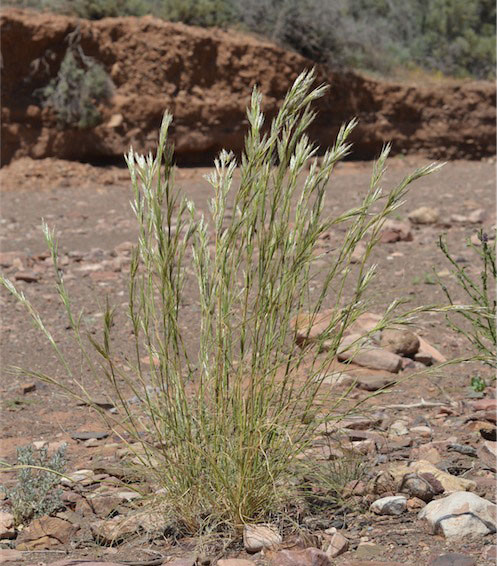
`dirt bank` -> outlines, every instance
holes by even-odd
[[[270,115],[274,113],[282,97],[299,72],[313,64],[309,60],[267,42],[239,34],[169,23],[149,17],[108,19],[92,22],[57,15],[5,9],[1,15],[2,83],[2,159],[4,164],[23,156],[36,158],[55,157],[66,159],[108,162],[119,159],[131,143],[139,152],[153,149],[162,113],[168,107],[176,117],[172,133],[179,163],[207,163],[223,146],[240,151],[246,129],[245,108],[253,85],[258,82],[265,96],[264,109]],[[354,137],[354,158],[373,158],[385,141],[394,141],[394,153],[419,153],[435,158],[477,158],[495,154],[495,86],[489,82],[468,82],[446,86],[411,86],[369,80],[352,73],[336,74],[320,67],[319,80],[330,83],[332,88],[320,105],[319,117],[311,134],[321,146],[329,145],[342,122],[356,116],[361,120]],[[104,122],[94,129],[58,129],[52,112],[41,107],[33,92],[56,74],[67,47],[66,37],[79,24],[81,28],[81,44],[84,50],[104,65],[115,85],[115,96],[102,110]]]

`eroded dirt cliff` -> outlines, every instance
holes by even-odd
[[[45,13],[5,9],[1,15],[2,83],[2,160],[4,164],[23,155],[35,158],[54,157],[74,160],[103,161],[119,160],[131,143],[141,153],[154,148],[163,111],[167,108],[175,114],[172,134],[178,163],[207,163],[223,146],[240,152],[247,125],[245,111],[253,85],[257,83],[264,94],[264,110],[270,116],[274,114],[285,92],[299,73],[313,64],[309,60],[264,41],[245,35],[170,23],[149,17],[107,19],[94,22]],[[353,73],[334,73],[319,66],[318,80],[331,84],[331,89],[319,106],[319,116],[310,134],[322,147],[330,145],[341,123],[355,116],[361,120],[353,136],[355,158],[368,159],[374,157],[385,141],[393,141],[393,153],[421,153],[434,158],[477,158],[495,154],[495,86],[489,82],[468,82],[438,86],[413,86],[370,80]],[[83,51],[101,62],[112,78],[116,89],[112,100],[102,108],[103,122],[93,129],[58,129],[53,111],[43,108],[34,92],[56,74],[67,48],[67,37],[79,24]]]

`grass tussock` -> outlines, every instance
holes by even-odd
[[[57,288],[68,318],[72,334],[95,379],[103,381],[119,413],[112,424],[130,446],[137,466],[164,496],[164,508],[182,532],[200,534],[223,528],[238,529],[247,522],[266,521],[286,507],[301,492],[295,475],[321,425],[333,418],[342,399],[322,384],[345,330],[367,309],[366,291],[376,272],[368,260],[385,219],[400,206],[411,182],[438,169],[434,164],[416,170],[387,193],[380,188],[389,150],[386,146],[374,166],[368,191],[361,205],[333,218],[324,213],[330,177],[337,162],[350,152],[348,139],[356,121],[343,125],[333,146],[327,150],[319,167],[306,165],[317,151],[304,132],[316,117],[311,104],[326,92],[324,85],[313,89],[314,72],[305,72],[298,78],[286,96],[276,117],[265,131],[259,90],[254,89],[247,113],[249,127],[240,164],[226,150],[220,154],[208,179],[213,190],[209,217],[205,217],[176,189],[168,131],[173,117],[164,114],[156,155],[141,156],[130,150],[126,157],[134,195],[132,205],[139,227],[139,238],[133,253],[129,277],[128,315],[133,331],[135,359],[122,364],[111,337],[115,311],[109,306],[104,313],[103,335],[100,342],[83,328],[81,315],[74,315],[58,264],[57,242],[53,231],[44,225],[45,236],[52,254]],[[64,388],[68,394],[91,402],[91,388],[79,377],[26,297],[4,278],[0,281],[27,309],[54,349],[70,378],[63,383],[35,369],[28,373]],[[295,318],[308,320],[307,333],[324,306],[333,308],[327,328],[315,343],[297,344]],[[188,310],[184,305],[185,285],[195,282],[199,309],[195,324],[196,343],[187,340]],[[324,256],[316,253],[321,236],[338,226],[346,227],[340,248]],[[374,331],[406,319],[396,315],[394,302]],[[351,256],[360,241],[366,246],[361,264],[352,267]],[[107,420],[114,417],[94,406]],[[153,363],[144,365],[144,355]]]

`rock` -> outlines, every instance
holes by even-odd
[[[113,129],[118,127],[122,124],[123,120],[123,115],[120,113],[116,113],[111,116],[109,120],[105,125],[105,127],[109,129]]]
[[[22,262],[26,260],[26,254],[21,251],[12,251],[10,252],[0,252],[0,266],[6,268],[11,267],[15,265],[22,265]]]
[[[475,209],[469,214],[467,218],[470,223],[482,223],[484,220],[486,215],[486,211],[483,209]]]
[[[394,243],[398,241],[412,241],[413,237],[410,224],[406,222],[398,221],[391,219],[387,219],[384,223],[380,235],[380,243]]]
[[[87,496],[87,500],[93,509],[94,513],[99,517],[104,519],[113,514],[117,507],[122,504],[125,500],[116,494],[103,494],[105,495],[96,494],[96,495]]]
[[[366,341],[357,334],[352,334],[343,338],[337,353],[337,357],[339,361],[351,361],[358,365],[372,369],[382,370],[391,373],[396,373],[402,368],[402,359],[398,355],[378,347],[367,345]]]
[[[463,554],[450,552],[436,557],[432,558],[428,564],[428,566],[477,566],[476,561],[471,557]]]
[[[29,382],[21,384],[20,388],[21,394],[25,395],[36,390],[36,383],[34,382]]]
[[[412,357],[419,351],[420,341],[418,337],[414,332],[404,329],[397,329],[394,328],[390,329],[386,329],[382,332],[380,344],[382,348],[399,355],[408,357]]]
[[[433,208],[425,206],[422,206],[410,212],[408,215],[409,220],[414,224],[432,224],[436,223],[439,219],[439,213],[438,209]]]
[[[71,434],[71,438],[74,440],[103,439],[109,437],[109,433],[107,432],[91,432],[84,431],[80,432],[75,432]]]
[[[24,558],[24,554],[17,550],[4,548],[0,548],[0,564],[11,564],[18,561],[22,561]]]
[[[16,538],[15,537],[14,520],[14,516],[10,513],[4,511],[0,511],[0,540]]]
[[[436,447],[431,443],[425,443],[427,444],[422,444],[411,451],[410,460],[423,460],[427,461],[432,464],[436,465],[442,461],[442,457]]]
[[[346,334],[358,334],[363,335],[372,332],[374,329],[382,319],[381,315],[369,312],[367,312],[360,315],[347,329]]]
[[[60,482],[62,485],[69,486],[73,485],[75,483],[81,483],[89,481],[93,481],[95,474],[92,470],[86,469],[82,469],[74,472],[66,477],[61,478]]]
[[[301,346],[303,346],[308,343],[316,343],[320,341],[328,327],[330,322],[335,315],[335,311],[331,309],[322,311],[313,317],[311,314],[301,313],[291,323],[296,333],[296,343]]]
[[[23,281],[29,283],[34,283],[39,281],[39,275],[32,271],[20,271],[15,274],[14,279],[18,281]]]
[[[485,467],[493,472],[497,472],[497,443],[493,441],[484,441],[482,446],[479,447],[477,451],[477,455]]]
[[[486,411],[488,410],[497,411],[497,399],[479,399],[481,400],[473,401],[471,404],[474,410],[479,411]]]
[[[407,499],[403,496],[392,496],[388,497],[385,497],[377,500],[370,506],[370,510],[376,514],[381,515],[399,515],[403,513],[407,510]]]
[[[301,550],[280,550],[282,551],[268,553],[269,562],[271,566],[332,566],[332,562],[324,552],[316,548],[311,547]]]
[[[119,278],[119,274],[114,271],[93,271],[89,276],[92,281],[97,282],[103,282],[101,283],[117,281]]]
[[[496,516],[497,506],[473,493],[463,491],[453,493],[445,498],[433,501],[426,506],[418,515],[419,519],[426,520],[434,534],[441,532],[447,538],[455,538],[459,539],[469,535],[484,535],[496,532]]]
[[[416,437],[427,438],[431,438],[432,436],[432,431],[430,427],[428,426],[417,426],[409,429],[409,431],[412,435]]]
[[[279,533],[274,527],[265,525],[252,525],[248,524],[244,526],[243,535],[243,539],[245,550],[250,553],[255,553],[260,551],[263,549],[270,549],[276,547],[282,543],[282,539]]]
[[[355,378],[357,382],[357,388],[367,391],[377,391],[391,386],[395,384],[396,380],[394,375],[360,375]]]
[[[411,511],[413,510],[422,509],[426,504],[424,501],[416,497],[413,497],[407,500],[407,509]]]
[[[406,493],[410,496],[421,500],[426,503],[431,501],[435,496],[443,493],[443,487],[437,480],[429,482],[431,478],[427,475],[411,473],[404,476],[399,487],[400,492]]]
[[[440,483],[445,493],[456,492],[466,490],[468,491],[476,489],[476,484],[474,481],[459,477],[454,476],[446,472],[440,470],[428,461],[422,460],[410,463],[407,467],[403,465],[391,468],[389,472],[400,486],[405,475],[414,472],[421,475],[431,483],[436,480]],[[430,479],[430,476],[433,476],[434,480]]]
[[[245,559],[230,558],[228,559],[221,559],[217,561],[217,566],[255,566],[255,563],[253,561]]]
[[[420,343],[418,352],[414,356],[414,360],[422,363],[429,366],[433,365],[436,363],[443,363],[448,360],[435,348],[426,341],[422,337],[418,336],[419,341]]]
[[[356,246],[352,253],[350,257],[350,262],[353,264],[361,263],[363,260],[364,256],[366,252],[366,246],[361,240]]]
[[[326,550],[326,555],[331,558],[334,558],[346,552],[349,547],[349,543],[348,539],[338,532],[335,532],[332,536],[327,549]]]
[[[403,436],[408,435],[409,432],[407,426],[407,421],[405,421],[400,419],[395,421],[390,425],[390,426],[388,430],[390,436]]]
[[[116,545],[137,532],[137,526],[134,521],[128,521],[126,517],[118,516],[109,519],[99,520],[91,523],[90,528],[96,542],[102,545]]]
[[[45,516],[36,519],[20,533],[16,541],[16,550],[28,551],[48,549],[62,545],[67,545],[78,530],[78,527],[65,520],[55,517]]]
[[[375,558],[379,556],[384,552],[384,548],[377,544],[368,542],[361,542],[358,546],[354,554],[354,558],[365,560],[370,560]]]

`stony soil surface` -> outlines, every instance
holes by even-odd
[[[408,491],[405,500],[372,502],[403,492],[394,476],[399,466],[426,466],[412,469],[430,479],[423,489],[433,489],[436,500],[442,500],[450,491],[468,489],[495,504],[495,402],[492,387],[478,396],[468,387],[470,377],[478,373],[488,378],[489,370],[470,364],[445,367],[434,375],[409,377],[413,364],[394,376],[351,365],[354,375],[364,378],[351,393],[353,403],[370,395],[363,383],[377,384],[380,377],[395,383],[381,395],[368,400],[353,417],[343,421],[330,437],[337,447],[349,447],[365,465],[364,479],[349,487],[347,505],[308,517],[297,534],[284,536],[277,549],[248,555],[241,544],[229,548],[224,554],[251,562],[218,562],[222,566],[317,564],[342,566],[447,565],[493,565],[496,544],[492,534],[446,539],[442,533],[433,534],[418,514],[425,503]],[[81,564],[76,559],[139,564],[216,564],[221,555],[207,546],[199,558],[195,540],[172,540],[161,528],[157,518],[151,532],[143,528],[146,522],[140,515],[122,545],[110,546],[96,536],[95,528],[117,504],[117,521],[129,514],[130,489],[114,488],[116,469],[125,453],[119,439],[98,422],[88,407],[67,399],[59,390],[26,378],[13,378],[7,371],[8,365],[27,366],[66,379],[51,350],[12,297],[2,291],[1,355],[1,459],[14,462],[16,447],[33,442],[47,443],[51,450],[65,441],[68,445],[68,471],[91,470],[80,475],[76,484],[64,488],[65,510],[16,534],[8,522],[9,502],[0,500],[0,564]],[[67,288],[76,305],[85,307],[84,320],[95,333],[100,329],[102,306],[107,295],[114,305],[125,305],[129,245],[136,237],[127,171],[118,167],[101,168],[53,159],[34,161],[26,157],[2,169],[1,269],[34,303],[76,366],[80,361],[70,342],[62,308],[58,302],[40,229],[41,218],[57,228],[60,238],[60,250]],[[459,299],[448,265],[436,244],[439,233],[446,232],[451,250],[473,275],[479,270],[464,241],[482,227],[489,233],[495,232],[495,162],[487,161],[451,161],[438,175],[422,179],[412,189],[397,218],[413,237],[379,245],[372,259],[380,268],[372,289],[372,312],[382,313],[391,300],[405,295],[413,306],[444,301],[439,287],[431,283],[432,267]],[[366,190],[372,163],[363,162],[340,164],[330,184],[326,210],[333,215],[357,204]],[[423,315],[414,330],[449,359],[469,353],[464,340],[452,332],[438,316]],[[210,190],[201,169],[178,169],[176,180],[202,211],[206,211]],[[426,161],[418,157],[391,159],[386,186]],[[438,211],[438,220],[428,225],[410,223],[407,216],[422,205]],[[114,330],[124,353],[129,346],[129,330],[124,317]],[[192,341],[198,326],[198,312],[194,296],[188,297]],[[332,249],[340,240],[342,232],[332,232],[322,246]],[[324,437],[316,439],[316,454],[322,449]],[[442,489],[437,481],[456,483]],[[388,509],[400,510],[398,515],[388,515]],[[334,558],[329,543],[340,554]],[[98,495],[103,485],[109,491]],[[10,474],[3,483],[12,484]]]
[[[298,74],[315,64],[294,53],[286,51],[267,41],[237,33],[209,30],[166,22],[151,18],[112,18],[92,22],[51,14],[5,9],[0,18],[2,59],[2,161],[7,164],[11,159],[26,156],[37,158],[51,157],[105,163],[119,160],[132,143],[137,151],[146,152],[154,148],[157,128],[166,107],[175,115],[172,134],[178,160],[185,164],[209,164],[220,149],[242,150],[246,127],[246,107],[254,84],[258,84],[265,96],[263,109],[269,115],[275,114],[280,101]],[[394,151],[398,153],[421,153],[437,159],[478,158],[495,154],[495,86],[492,82],[478,81],[411,84],[373,80],[354,73],[333,72],[318,66],[318,80],[331,85],[331,90],[318,105],[320,115],[310,134],[322,147],[328,147],[343,122],[357,116],[360,122],[353,135],[356,158],[373,160],[385,142],[395,140]],[[114,98],[102,109],[103,122],[94,129],[58,128],[55,117],[49,108],[43,108],[35,90],[46,85],[56,75],[67,48],[67,38],[79,26],[82,50],[104,66],[115,86]]]

